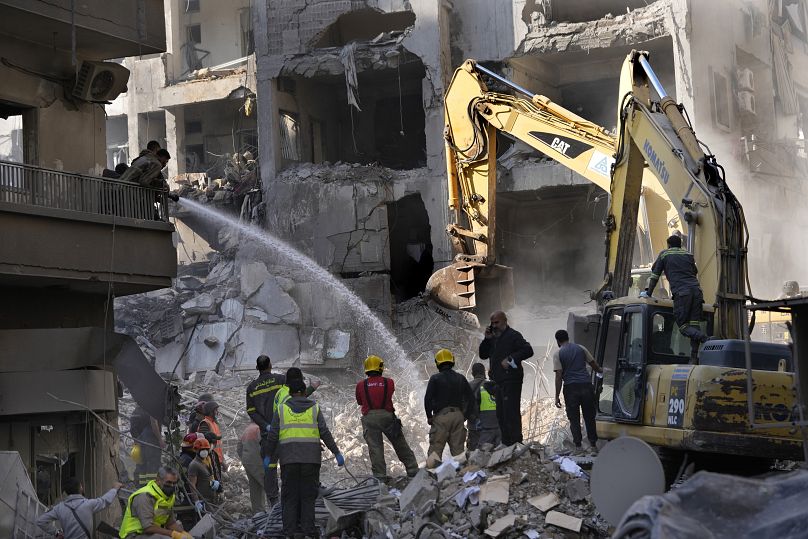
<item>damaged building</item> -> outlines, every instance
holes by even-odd
[[[116,297],[169,287],[176,274],[176,256],[165,196],[147,188],[100,177],[106,164],[105,119],[102,103],[116,97],[126,86],[129,72],[111,59],[140,54],[159,54],[165,47],[162,1],[111,3],[100,1],[81,2],[0,1],[0,79],[0,117],[17,120],[17,151],[0,162],[0,283],[3,299],[0,308],[0,447],[4,477],[0,532],[3,537],[34,537],[33,519],[43,506],[60,498],[65,479],[78,476],[90,496],[99,495],[121,476],[117,422],[118,398],[125,383],[133,393],[131,370],[148,364],[133,339],[113,332],[113,302]],[[166,395],[165,383],[147,369],[143,382],[155,384],[157,399]],[[14,467],[22,467],[30,482],[15,479]],[[163,420],[162,404],[152,414]],[[110,521],[116,516],[114,507],[108,514]]]

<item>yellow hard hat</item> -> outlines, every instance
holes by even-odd
[[[447,349],[440,349],[435,355],[435,362],[438,366],[445,363],[454,363],[454,357],[452,353]]]
[[[139,444],[134,444],[130,452],[130,456],[132,460],[135,464],[142,464],[142,457],[141,448]]]
[[[364,370],[366,374],[369,372],[377,372],[381,373],[384,368],[384,362],[382,358],[375,355],[371,355],[366,358],[364,362]]]

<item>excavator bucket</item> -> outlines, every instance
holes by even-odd
[[[481,264],[457,261],[452,264],[432,274],[426,285],[426,291],[433,300],[444,307],[455,310],[467,310],[484,317],[497,310],[506,310],[514,306],[513,268],[500,265],[488,266]]]

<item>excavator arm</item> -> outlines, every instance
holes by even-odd
[[[659,179],[668,199],[675,202],[686,229],[688,250],[694,255],[705,302],[716,306],[715,336],[727,339],[743,339],[744,310],[747,283],[747,230],[742,208],[725,181],[722,167],[715,160],[714,156],[705,154],[690,124],[683,115],[683,108],[668,96],[649,64],[647,52],[632,51],[624,63],[620,78],[619,139],[611,191],[611,203],[607,226],[607,268],[605,280],[616,297],[625,296],[628,291],[632,252],[634,246],[644,164]],[[652,88],[660,100],[652,99]]]
[[[426,289],[440,304],[453,309],[473,309],[479,312],[507,307],[514,301],[511,269],[497,263],[496,234],[496,134],[502,132],[533,147],[607,191],[611,184],[611,171],[617,140],[605,129],[574,114],[541,95],[536,95],[468,59],[454,74],[445,97],[445,132],[450,221],[447,231],[451,238],[455,257],[454,263],[432,275]],[[654,252],[662,248],[670,227],[678,227],[678,216],[659,179],[653,173],[640,171],[645,209],[640,228],[649,240],[646,249]],[[482,73],[498,81],[524,97],[490,92],[483,81]]]

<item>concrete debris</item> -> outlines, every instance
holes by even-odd
[[[400,64],[420,60],[400,44],[404,36],[400,35],[396,38],[372,43],[353,42],[353,46],[351,63],[356,74],[372,70],[375,72],[387,69],[396,69]],[[285,59],[281,74],[285,76],[301,76],[306,78],[331,77],[345,74],[347,80],[346,66],[342,58],[345,47],[327,47],[318,49],[315,54],[301,54],[289,56]]]
[[[588,497],[590,493],[588,481],[582,478],[577,478],[566,482],[565,491],[570,501],[576,502],[584,500]]]
[[[489,478],[482,486],[480,490],[480,501],[485,502],[500,503],[507,504],[509,500],[510,477],[503,475],[497,475]]]
[[[509,514],[496,520],[485,532],[486,535],[493,537],[498,537],[504,532],[513,526],[516,522],[517,516],[509,513]]]
[[[669,5],[668,0],[658,0],[651,4],[622,15],[607,17],[594,21],[572,23],[568,22],[549,25],[531,25],[530,30],[517,50],[517,54],[535,54],[570,51],[590,51],[596,49],[606,49],[610,47],[628,46],[637,43],[646,42],[655,38],[670,35],[670,31],[666,27],[665,19]]]
[[[410,510],[417,510],[424,506],[428,502],[437,500],[438,496],[438,488],[434,481],[426,470],[421,469],[402,492],[399,498],[399,504],[401,512],[406,512]]]
[[[554,493],[549,493],[537,496],[534,496],[526,501],[541,511],[545,512],[552,508],[556,506],[560,503],[559,497]]]

